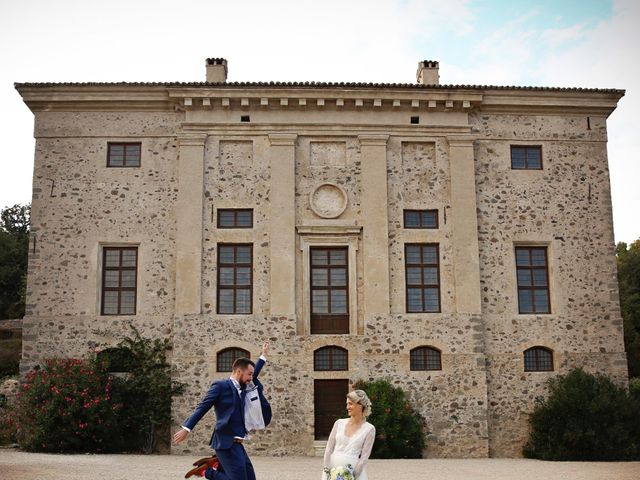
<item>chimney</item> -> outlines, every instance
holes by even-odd
[[[225,83],[227,78],[227,60],[222,58],[206,58],[206,81],[209,83]]]
[[[417,75],[417,83],[425,85],[439,85],[439,64],[437,61],[427,60],[419,62],[418,66]]]

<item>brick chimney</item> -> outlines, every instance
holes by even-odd
[[[206,81],[209,83],[225,83],[227,78],[227,60],[223,58],[206,58]]]
[[[439,85],[439,64],[437,61],[427,60],[419,62],[418,66],[417,75],[417,83],[425,85]]]

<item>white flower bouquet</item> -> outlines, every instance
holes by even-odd
[[[351,464],[344,466],[340,466],[329,469],[330,468],[325,467],[324,470],[327,480],[355,480],[354,469]]]

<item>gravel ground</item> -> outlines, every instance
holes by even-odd
[[[412,480],[416,479],[435,480],[541,480],[640,480],[640,462],[548,462],[519,459],[425,459],[421,460],[370,460],[368,468],[369,480]],[[34,454],[11,450],[0,450],[0,479],[67,480],[174,480],[182,478],[196,457],[172,455],[66,455]],[[303,457],[252,457],[258,480],[319,480],[322,463],[321,458]]]

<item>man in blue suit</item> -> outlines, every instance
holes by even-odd
[[[181,429],[174,435],[173,440],[175,444],[183,442],[201,418],[213,407],[216,415],[216,423],[210,444],[215,450],[221,468],[208,468],[205,473],[205,477],[211,480],[255,480],[255,472],[243,445],[248,433],[245,423],[245,402],[247,385],[254,381],[258,389],[260,402],[263,406],[262,410],[265,424],[269,423],[271,415],[271,409],[262,392],[262,385],[254,377],[254,371],[257,375],[265,363],[269,342],[265,342],[257,365],[247,358],[240,358],[235,361],[232,367],[232,373],[229,379],[213,382],[209,390],[194,412],[184,423]]]

